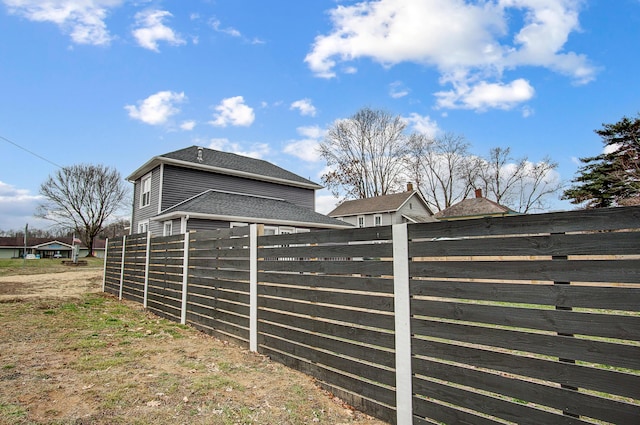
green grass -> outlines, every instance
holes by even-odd
[[[102,268],[104,264],[103,259],[94,257],[83,257],[78,260],[88,261],[86,266],[77,266],[75,267],[63,265],[61,259],[44,259],[34,260],[12,259],[0,259],[0,276],[5,276],[21,274],[53,273],[58,272],[78,270],[84,270],[90,268]]]

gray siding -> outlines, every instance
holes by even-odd
[[[406,204],[402,206],[398,212],[400,216],[400,214],[424,216],[432,216],[422,202],[416,197],[412,197]],[[399,223],[403,221],[398,221]],[[401,217],[398,218],[401,219]]]
[[[149,205],[141,208],[140,203],[141,181],[146,175],[135,181],[134,185],[132,222],[131,233],[133,234],[138,233],[138,224],[143,221],[147,220],[158,214],[159,193],[160,181],[160,167],[157,167],[152,170],[150,202]],[[162,228],[152,221],[149,221],[149,228],[155,235],[162,235]]]
[[[283,199],[294,204],[308,209],[315,210],[315,191],[311,189],[306,189],[232,176],[197,170],[183,168],[169,165],[165,165],[164,172],[162,211],[203,192],[210,189]]]
[[[208,230],[227,229],[231,227],[230,222],[224,221],[211,220],[195,219],[189,219],[187,222],[187,231],[203,231]],[[178,234],[175,231],[174,229],[174,234]]]

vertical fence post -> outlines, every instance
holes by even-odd
[[[409,267],[408,234],[407,223],[393,225],[392,229],[393,241],[394,305],[395,325],[395,349],[396,387],[396,406],[397,424],[412,424],[412,382],[410,310]]]
[[[106,280],[106,273],[108,254],[108,246],[109,238],[106,238],[105,243],[104,259],[103,270],[102,293],[103,292],[105,292]]]
[[[126,235],[123,236],[122,245],[121,266],[120,277],[119,296],[119,300],[122,300],[123,291],[124,273],[125,262],[126,244]]]
[[[186,324],[187,308],[188,284],[188,278],[189,256],[189,251],[190,233],[188,232],[184,234],[184,245],[183,268],[182,297],[181,324]]]
[[[148,301],[148,289],[149,277],[150,257],[151,235],[151,231],[148,231],[147,234],[146,248],[145,269],[144,285],[143,294],[143,308],[147,309]]]
[[[257,312],[258,308],[257,283],[257,248],[258,226],[257,224],[251,224],[250,227],[249,239],[250,271],[250,318],[249,329],[250,333],[249,338],[250,351],[257,352]]]
[[[568,261],[568,255],[556,255],[552,257],[552,261],[557,262],[564,262]],[[556,305],[555,308],[556,310],[567,311],[573,311],[572,307],[568,306],[560,306]],[[561,384],[561,388],[577,391],[579,389],[574,386],[563,384]],[[575,360],[563,358],[559,358],[560,363],[564,363],[575,364]],[[565,411],[563,411],[563,415],[576,418],[579,418],[579,415]],[[554,281],[553,284],[556,285],[570,285],[570,282],[562,281]],[[557,334],[560,336],[570,337],[574,337],[574,334],[558,332]],[[564,233],[551,233],[552,237],[557,235],[558,236],[564,235]]]

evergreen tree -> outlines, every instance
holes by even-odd
[[[564,192],[563,199],[568,199],[574,204],[584,204],[586,209],[625,205],[631,205],[640,203],[640,114],[634,119],[623,117],[619,122],[612,124],[603,124],[603,128],[594,132],[602,137],[605,146],[604,153],[597,156],[579,159],[584,165],[578,170],[579,174],[573,181],[574,185]]]

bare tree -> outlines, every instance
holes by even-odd
[[[393,116],[384,111],[364,108],[348,119],[337,120],[328,131],[324,141],[319,144],[320,155],[326,162],[330,170],[322,176],[322,180],[337,198],[343,195],[347,199],[357,199],[378,196],[392,193],[401,187],[402,163],[406,150],[406,137],[403,133],[406,127],[405,121],[399,116]]]
[[[472,166],[474,159],[469,153],[469,145],[463,136],[448,133],[438,138],[431,138],[418,134],[411,135],[409,142],[409,152],[406,158],[406,165],[409,178],[414,181],[432,210],[439,211],[448,207],[466,198],[472,190],[472,183],[475,179],[475,172]]]
[[[112,168],[100,165],[88,165],[82,164],[62,168],[44,182],[40,188],[40,193],[47,200],[38,207],[37,216],[54,221],[61,227],[73,229],[89,249],[88,256],[92,256],[94,238],[98,235],[107,219],[120,208],[128,192],[127,188],[118,171]]]
[[[527,213],[536,210],[544,210],[548,208],[547,200],[549,196],[559,192],[562,187],[562,183],[555,171],[559,165],[547,157],[537,163],[531,163],[526,156],[515,161],[511,154],[511,148],[491,148],[489,155],[486,159],[480,158],[476,161],[474,168],[478,171],[475,185],[483,190],[487,197],[518,212]]]

